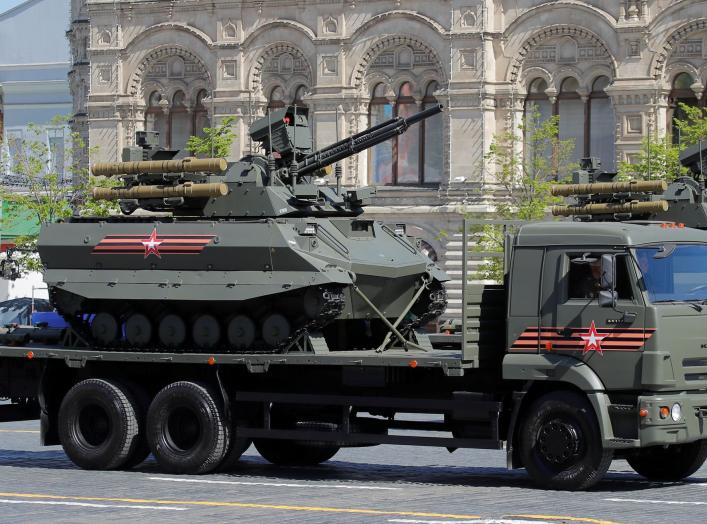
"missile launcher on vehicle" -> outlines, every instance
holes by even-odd
[[[439,316],[446,308],[445,274],[421,252],[415,241],[383,223],[360,216],[374,192],[373,188],[342,189],[338,179],[335,187],[320,184],[333,164],[404,132],[408,127],[441,111],[440,105],[407,118],[395,118],[314,152],[306,108],[289,107],[274,111],[250,126],[251,139],[262,146],[265,154],[254,154],[227,165],[222,159],[193,159],[180,152],[159,150],[154,133],[138,133],[138,147],[125,148],[122,162],[93,165],[93,174],[121,178],[121,187],[94,189],[93,198],[118,201],[123,214],[107,218],[73,217],[66,222],[43,225],[38,246],[52,303],[87,344],[126,351],[160,348],[171,351],[279,352],[344,350],[360,348],[423,347],[426,340],[415,331]]]
[[[580,221],[609,221],[624,220],[653,221],[680,224],[684,227],[707,229],[707,192],[705,188],[704,167],[707,162],[707,144],[701,147],[696,145],[685,150],[680,157],[681,164],[690,169],[692,176],[681,177],[669,183],[662,180],[648,180],[616,181],[616,173],[602,172],[600,162],[594,158],[582,159],[582,169],[573,173],[573,183],[553,186],[552,195],[568,197],[567,205],[553,206],[552,211],[553,216],[571,216]]]

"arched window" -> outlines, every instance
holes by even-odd
[[[284,107],[285,105],[284,98],[285,100],[285,93],[283,88],[279,86],[275,86],[272,90],[269,97],[268,109],[272,110]]]
[[[307,91],[306,87],[304,85],[300,85],[296,90],[294,96],[292,104],[301,107],[305,107],[308,105],[302,100]]]
[[[539,118],[541,121],[549,118],[553,113],[553,107],[549,100],[548,96],[545,92],[548,88],[547,82],[541,78],[536,78],[529,84],[528,91],[525,102],[525,112],[526,118],[536,110],[539,114]]]
[[[695,93],[690,87],[694,82],[694,78],[689,74],[684,72],[679,74],[674,78],[669,100],[670,100],[671,118],[670,117],[673,143],[678,144],[681,142],[680,131],[676,124],[676,120],[684,120],[686,116],[679,104],[681,103],[690,106],[698,106],[701,104],[704,108],[704,100],[698,101]]]
[[[416,125],[410,127],[406,132],[398,136],[394,143],[394,182],[397,184],[415,184],[419,182],[420,162],[420,127]],[[418,110],[414,99],[412,95],[412,87],[410,83],[406,81],[399,89],[396,103],[397,115],[404,118],[410,117]]]
[[[423,183],[438,183],[442,181],[443,163],[443,120],[440,114],[428,119],[421,121],[423,138],[421,149],[424,159],[423,166],[422,179]],[[439,84],[435,81],[428,83],[423,100],[423,109],[427,109],[439,103],[434,94],[439,88]]]
[[[578,93],[579,85],[578,81],[572,77],[568,77],[562,82],[557,101],[557,113],[559,116],[559,138],[562,140],[574,140],[574,147],[569,160],[576,163],[584,154],[585,120],[585,106]]]
[[[194,111],[194,134],[198,136],[203,136],[203,129],[210,126],[210,123],[208,113],[208,109],[205,105],[204,100],[207,98],[208,94],[206,90],[202,89],[197,93]]]
[[[180,90],[173,94],[171,108],[169,113],[170,129],[168,142],[171,149],[176,150],[183,149],[189,137],[192,133],[192,118],[190,117],[186,102],[186,97],[184,92]]]
[[[393,183],[393,164],[392,160],[393,150],[393,140],[388,140],[369,150],[369,164],[368,168],[369,176],[369,181],[377,185],[387,185]],[[374,126],[393,117],[393,106],[386,96],[386,84],[380,83],[374,88],[369,108],[369,126]]]
[[[159,143],[161,147],[166,148],[168,143],[168,138],[167,134],[168,128],[166,115],[163,109],[160,105],[163,97],[158,91],[153,91],[148,98],[148,106],[145,115],[146,116],[145,127],[146,131],[155,131],[159,133]]]
[[[405,185],[438,184],[442,177],[442,118],[438,115],[409,128],[406,132],[369,150],[369,178],[372,183],[378,185]],[[421,110],[413,95],[412,85],[407,82],[400,85],[394,106],[386,95],[387,85],[378,83],[373,92],[369,108],[369,122],[371,127],[396,116],[406,118]],[[421,107],[429,107],[437,102],[433,94],[438,88],[437,82],[432,82],[427,86]]]
[[[585,134],[585,151],[584,156],[598,157],[602,163],[602,168],[612,172],[615,168],[615,120],[613,108],[610,99],[605,90],[610,84],[609,78],[605,76],[599,76],[593,81],[588,103],[589,120],[586,124],[590,131]]]
[[[234,24],[230,22],[225,25],[223,30],[224,38],[227,39],[236,39],[237,35],[237,30]]]

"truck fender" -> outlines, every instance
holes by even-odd
[[[573,358],[561,355],[516,354],[505,356],[503,362],[503,379],[508,380],[523,380],[525,383],[521,391],[516,391],[513,396],[513,408],[507,435],[507,464],[509,468],[520,467],[516,447],[517,430],[520,426],[521,408],[525,407],[540,394],[555,390],[570,387],[584,393],[594,409],[604,447],[616,447],[609,412],[610,400],[604,389],[602,381],[588,365]]]

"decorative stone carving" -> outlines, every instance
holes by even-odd
[[[475,28],[477,24],[477,15],[474,9],[470,8],[463,8],[461,12],[461,26],[464,28]]]
[[[322,19],[322,33],[329,35],[334,35],[338,34],[338,23],[337,19],[332,16],[328,16]]]
[[[224,40],[236,40],[238,37],[238,31],[236,25],[229,19],[223,26],[222,32],[222,36]]]
[[[225,80],[236,80],[238,77],[238,62],[234,60],[226,60],[221,63],[222,78]]]
[[[629,114],[625,115],[625,135],[639,135],[643,133],[643,118],[642,114],[638,113],[636,114]]]
[[[477,66],[476,61],[477,53],[475,49],[461,49],[460,52],[460,68],[464,70],[475,70]]]
[[[112,69],[110,65],[103,65],[97,67],[97,81],[102,84],[110,84],[112,80]]]
[[[98,33],[97,38],[97,45],[105,47],[112,45],[112,33],[110,29],[104,28]]]
[[[334,55],[330,56],[322,56],[322,75],[327,76],[334,76],[338,74],[338,56]]]
[[[627,54],[628,57],[640,57],[641,53],[641,49],[640,40],[635,39],[635,40],[626,40]]]

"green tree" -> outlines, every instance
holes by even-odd
[[[545,217],[548,206],[561,200],[551,195],[550,189],[553,184],[566,180],[577,165],[570,161],[574,147],[574,139],[559,139],[559,115],[544,119],[533,105],[518,127],[495,135],[485,159],[494,169],[496,181],[504,190],[505,197],[497,202],[494,210],[497,217],[504,220],[535,220]],[[502,253],[504,236],[503,226],[482,226],[477,235],[477,251]],[[494,257],[484,261],[477,277],[484,279],[500,281],[503,277],[503,263],[501,257]]]
[[[620,162],[618,172],[621,180],[636,179],[653,179],[670,181],[681,176],[689,176],[689,170],[681,165],[679,159],[680,153],[689,147],[707,139],[707,108],[692,107],[680,102],[680,108],[685,117],[684,119],[676,119],[675,124],[680,134],[679,140],[675,143],[672,136],[657,137],[652,133],[642,141],[641,148],[635,162]]]
[[[649,136],[643,139],[640,150],[634,162],[620,162],[618,168],[618,176],[620,180],[640,179],[665,180],[669,181],[688,174],[688,170],[681,165],[679,159],[680,147],[672,142],[671,137],[667,136],[661,138]]]
[[[679,141],[681,149],[689,147],[707,139],[707,108],[703,108],[690,106],[679,102],[679,106],[685,116],[685,119],[677,119],[675,123],[679,131]]]
[[[208,157],[225,158],[229,156],[232,144],[236,137],[233,127],[236,118],[232,115],[223,119],[221,123],[216,127],[207,127],[203,129],[203,136],[192,136],[187,140],[186,149],[194,155],[202,157]]]
[[[60,116],[53,119],[49,125],[42,126],[30,124],[22,138],[11,138],[10,149],[0,159],[0,170],[11,175],[4,178],[0,187],[0,199],[8,203],[3,221],[31,220],[37,224],[51,223],[70,216],[75,213],[104,216],[117,212],[118,208],[114,203],[98,202],[87,196],[92,185],[115,185],[113,180],[100,180],[91,176],[81,160],[89,151],[79,134],[73,133],[59,141],[52,143],[48,141],[49,131],[66,129],[67,117]],[[36,234],[16,238],[16,246],[22,250],[17,259],[22,271],[41,270],[41,265],[36,255]]]

